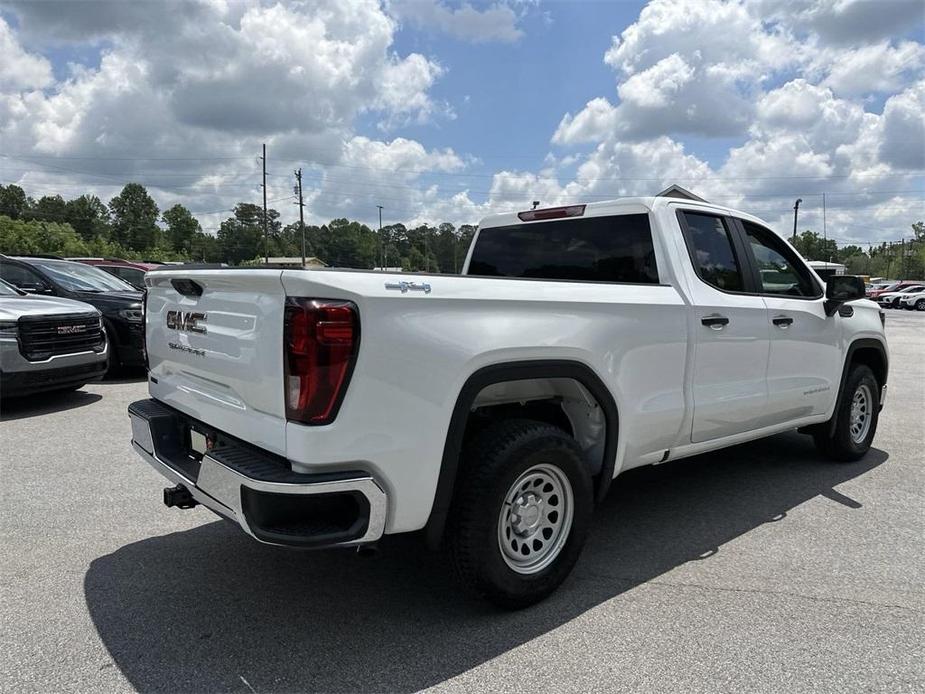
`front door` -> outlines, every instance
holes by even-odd
[[[735,220],[741,225],[756,284],[767,306],[771,337],[767,375],[768,393],[767,426],[826,413],[837,393],[842,371],[842,320],[849,320],[838,313],[827,317],[824,308],[824,291],[802,260],[783,240],[766,228],[746,220]]]

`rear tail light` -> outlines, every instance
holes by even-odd
[[[285,391],[287,419],[313,425],[329,424],[334,419],[344,396],[356,358],[359,342],[359,318],[357,308],[353,302],[287,297],[284,333]]]
[[[586,205],[575,205],[551,208],[537,209],[518,213],[518,216],[521,221],[536,221],[553,219],[570,217],[583,216]]]

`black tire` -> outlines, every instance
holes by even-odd
[[[489,427],[474,437],[464,452],[447,531],[448,549],[454,569],[461,583],[476,594],[506,609],[519,609],[538,602],[554,591],[566,578],[576,563],[585,542],[593,509],[593,486],[587,465],[575,440],[557,426],[530,420],[508,420]],[[521,573],[511,568],[500,546],[501,513],[507,496],[522,475],[539,464],[561,473],[560,480],[567,479],[572,495],[571,527],[561,533],[564,541],[550,543],[559,546],[558,553],[550,552],[549,564],[533,573]]]
[[[814,434],[814,442],[818,450],[833,460],[844,462],[856,461],[864,456],[870,448],[875,435],[878,422],[880,405],[880,386],[873,372],[868,366],[861,364],[854,364],[850,370],[832,420],[822,425]],[[868,399],[866,415],[870,421],[865,435],[857,441],[852,434],[852,411],[855,394],[865,387]],[[834,433],[831,425],[834,419]]]
[[[121,376],[124,370],[121,361],[118,348],[113,337],[116,332],[109,321],[104,320],[104,324],[107,334],[109,352],[107,368],[104,378],[117,378]]]
[[[900,307],[900,298],[896,297],[898,298],[894,298],[891,302],[891,308],[895,309],[899,309]]]
[[[921,311],[925,311],[925,298],[916,301],[914,306],[916,310]]]

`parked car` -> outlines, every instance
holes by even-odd
[[[93,258],[76,257],[67,259],[74,261],[95,266],[118,277],[130,284],[136,289],[143,291],[145,287],[144,282],[145,273],[150,270],[162,265],[159,263],[130,261],[112,258]]]
[[[102,325],[100,312],[88,304],[68,299],[45,296],[31,296],[0,279],[0,398],[21,396],[49,390],[72,390],[102,378],[106,372],[108,356],[107,341]]]
[[[460,276],[328,270],[178,267],[149,272],[146,321],[150,397],[129,406],[134,450],[175,486],[164,491],[167,506],[206,506],[264,543],[292,547],[363,546],[390,534],[420,531],[432,548],[445,544],[461,582],[502,606],[521,607],[544,598],[563,581],[577,561],[594,511],[618,474],[634,467],[672,461],[798,428],[812,436],[823,455],[846,462],[863,457],[873,441],[887,382],[888,358],[881,311],[865,298],[862,279],[839,274],[824,285],[789,244],[754,216],[706,203],[661,197],[629,199],[489,216],[479,225]],[[231,551],[224,570],[235,571]]]
[[[925,311],[925,288],[918,291],[909,292],[901,294],[900,297],[899,307],[909,310],[914,310]]]
[[[910,284],[904,286],[894,291],[880,293],[876,300],[882,308],[899,308],[901,299],[904,295],[921,291],[925,288],[925,284],[920,283]]]
[[[867,298],[876,298],[871,295],[875,292],[885,291],[889,287],[897,283],[893,282],[880,282],[876,283],[872,283],[866,286],[865,294]]]
[[[61,297],[83,301],[100,310],[109,339],[110,364],[113,369],[142,367],[144,363],[143,346],[142,302],[143,294],[124,281],[98,268],[80,263],[58,259],[38,257],[16,257],[0,256],[0,277],[18,288],[31,294]]]
[[[882,294],[890,292],[896,292],[910,286],[923,284],[921,281],[909,280],[904,281],[899,281],[890,283],[886,286],[876,290],[871,291],[867,297],[877,301]]]

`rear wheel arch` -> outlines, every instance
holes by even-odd
[[[584,363],[568,360],[526,360],[494,364],[479,369],[468,378],[460,391],[452,413],[445,442],[439,475],[429,519],[424,530],[428,545],[433,549],[440,545],[458,477],[467,428],[476,398],[487,387],[501,383],[537,379],[565,379],[577,381],[596,401],[604,415],[605,427],[602,461],[595,485],[595,498],[600,501],[606,493],[612,480],[616,456],[619,428],[618,408],[611,392],[597,374]]]

